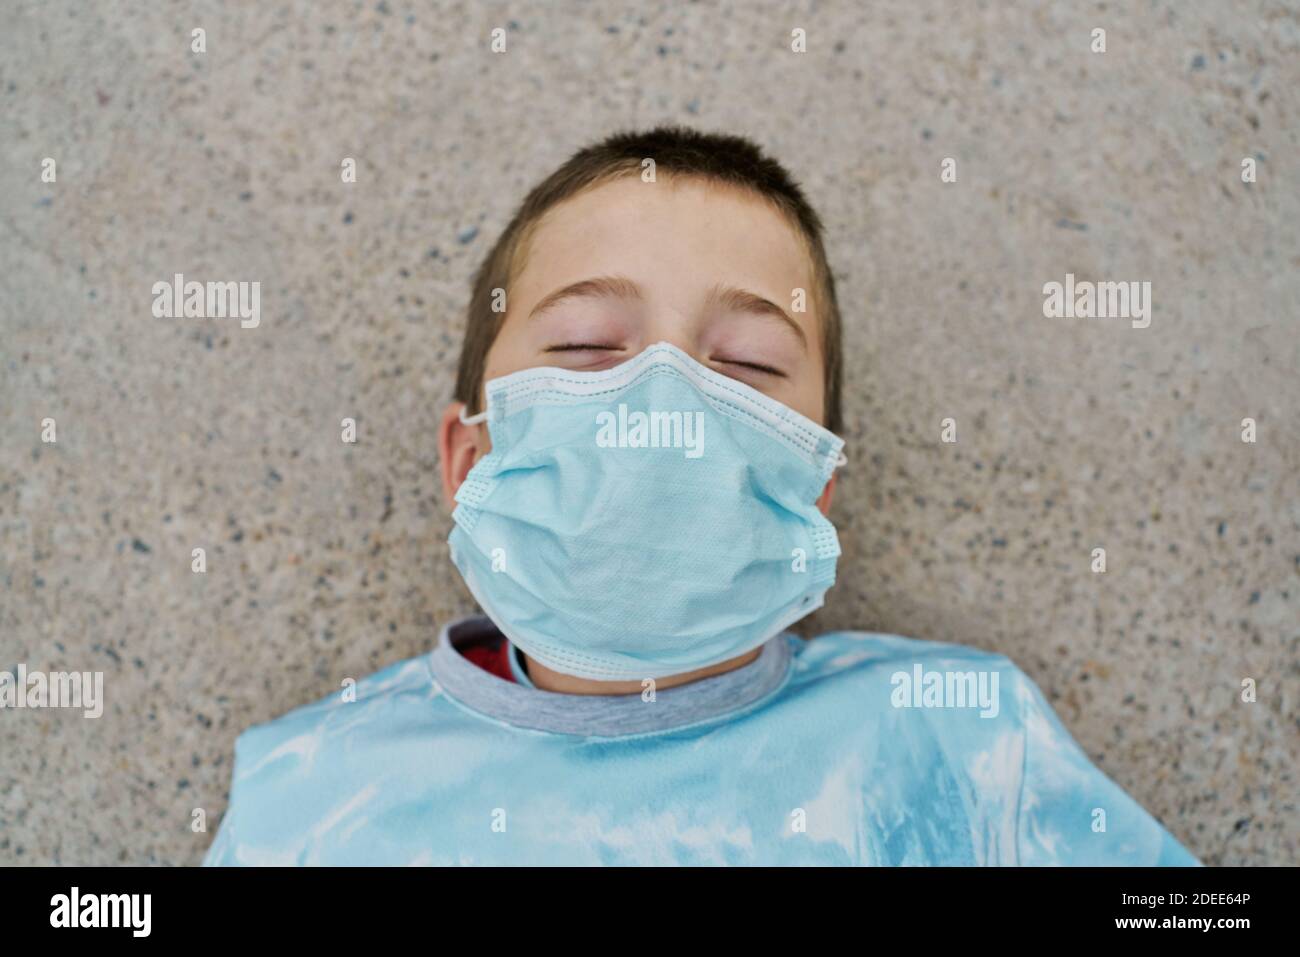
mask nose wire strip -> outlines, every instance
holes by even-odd
[[[488,414],[485,410],[473,416],[466,416],[465,412],[466,408],[463,405],[459,412],[459,421],[463,424],[468,425],[472,425],[480,423],[486,420]],[[836,459],[836,466],[841,467],[846,465],[848,461],[847,456],[842,450]]]

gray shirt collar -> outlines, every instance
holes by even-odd
[[[744,666],[722,674],[656,692],[654,701],[644,701],[641,694],[601,695],[564,694],[526,687],[497,677],[466,659],[456,646],[498,631],[489,619],[480,615],[453,620],[441,630],[439,643],[428,659],[432,678],[457,702],[486,716],[522,728],[555,733],[599,737],[636,735],[685,727],[747,710],[777,693],[789,679],[793,657],[791,643],[800,639],[785,632],[764,643],[759,657]]]

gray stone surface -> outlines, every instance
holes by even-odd
[[[388,663],[429,649],[439,623],[473,608],[445,553],[449,521],[436,480],[435,426],[451,387],[471,271],[525,189],[580,145],[616,128],[671,120],[753,135],[798,173],[826,220],[847,321],[849,457],[834,514],[846,549],[837,588],[808,631],[857,627],[1005,651],[1040,683],[1087,752],[1208,864],[1296,863],[1300,414],[1300,25],[1294,5],[1273,2],[1041,3],[439,4],[388,1],[270,4],[6,2],[0,31],[0,667],[104,670],[108,705],[99,721],[60,711],[0,712],[0,863],[197,863],[211,835],[190,832],[194,807],[214,826],[225,806],[235,734]],[[260,280],[263,324],[153,318],[151,285],[179,271],[192,278]],[[1043,317],[1041,288],[1069,272],[1090,280],[1150,280],[1153,324]],[[487,51],[492,27],[507,27],[507,54]],[[360,442],[340,442],[342,417],[358,419]],[[359,182],[339,182],[345,156],[359,160]],[[789,52],[792,28],[808,30],[808,53]],[[957,444],[938,441],[942,418],[957,419]],[[208,574],[191,574],[190,552],[207,548]],[[1107,53],[1089,52],[1091,28],[1107,29]],[[189,52],[191,28],[207,30],[207,53]],[[942,158],[958,160],[958,182],[940,183]],[[1258,420],[1258,443],[1239,440],[1244,416]],[[1258,681],[1258,703],[1240,702],[1242,678]],[[1258,182],[1241,182],[1242,158],[1257,159]],[[57,420],[57,444],[40,442],[43,418]],[[1104,576],[1088,568],[1096,546],[1108,550]],[[45,156],[57,159],[57,183],[39,180]]]

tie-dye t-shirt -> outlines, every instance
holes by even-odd
[[[837,632],[804,641],[790,634],[771,639],[753,662],[725,674],[669,689],[617,696],[558,694],[510,682],[475,666],[457,649],[494,631],[488,620],[474,617],[447,627],[435,652],[387,667],[346,690],[244,732],[238,739],[230,805],[204,863],[212,865],[464,864],[469,865],[1194,865],[1198,863],[1154,818],[1088,760],[1032,681],[1005,657],[960,646],[876,634]]]

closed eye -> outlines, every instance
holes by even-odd
[[[549,353],[579,351],[624,351],[622,347],[604,344],[584,343],[567,343],[548,347],[542,351]]]
[[[625,352],[626,348],[614,345],[595,343],[564,343],[547,347],[542,351],[546,353],[559,353],[589,351],[610,352]],[[784,372],[774,367],[760,363],[716,357],[711,357],[714,362],[724,365],[740,367],[768,375],[784,378],[789,378]]]
[[[725,365],[738,366],[750,369],[767,374],[782,377],[787,377],[785,373],[780,370],[773,367],[758,363],[714,357],[714,361]]]

